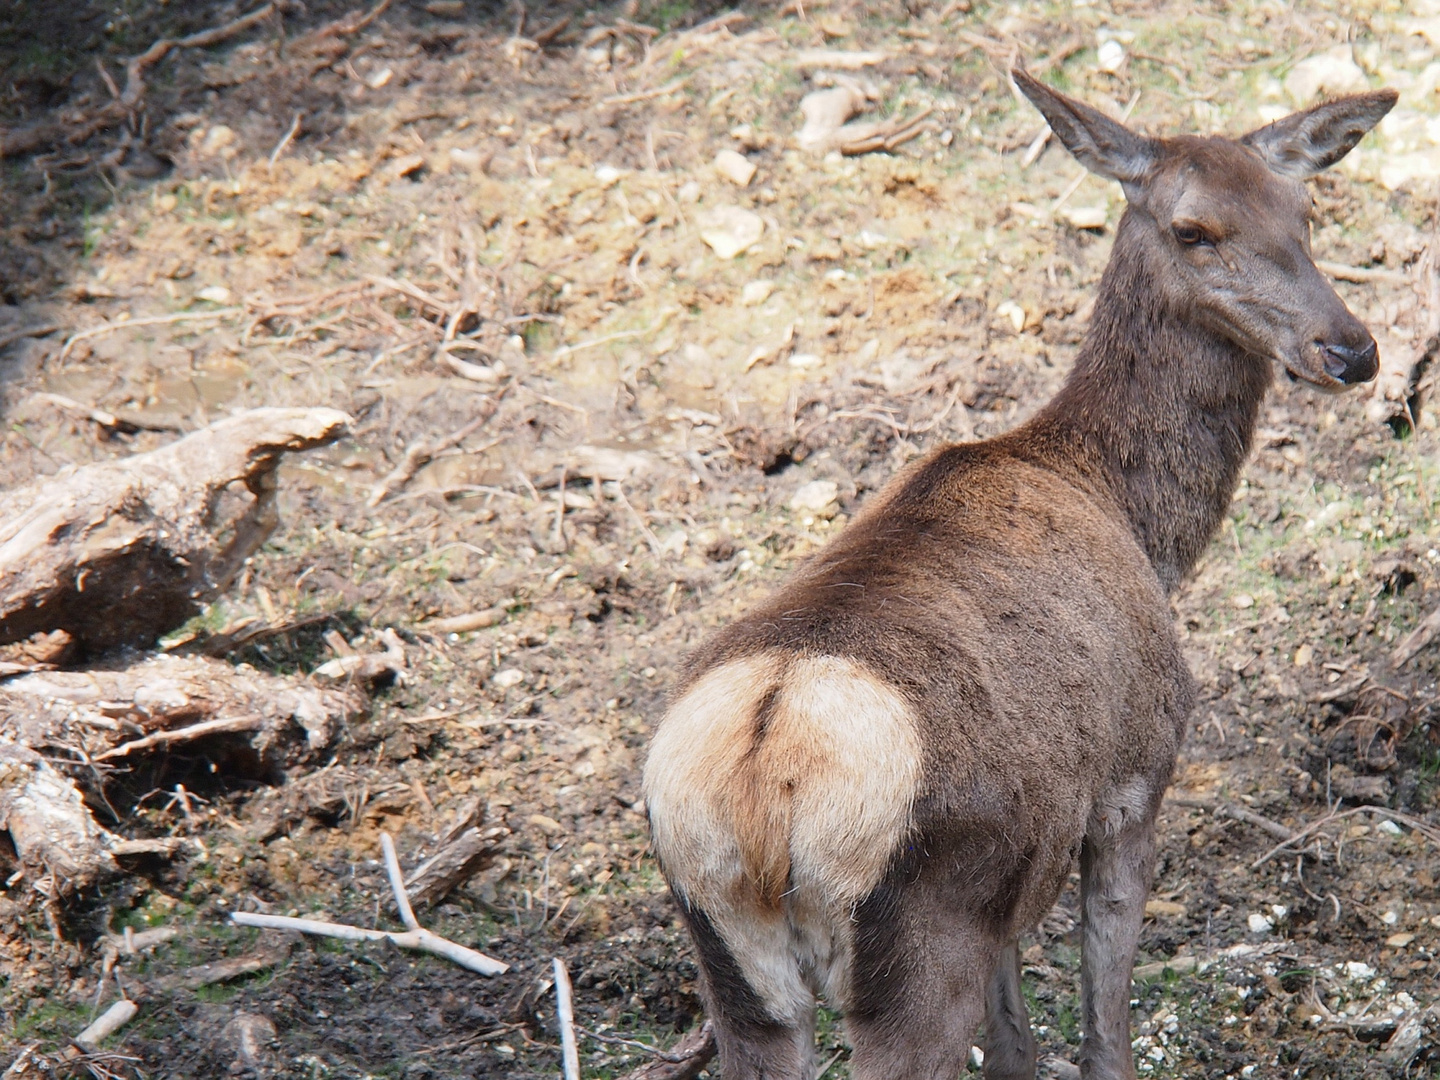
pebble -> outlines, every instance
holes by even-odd
[[[1247,593],[1238,593],[1232,597],[1231,602],[1232,606],[1240,610],[1245,610],[1254,607],[1255,603],[1254,597]]]
[[[732,149],[719,150],[713,163],[716,171],[739,187],[747,186],[756,173],[756,166],[743,155]]]
[[[737,205],[720,206],[702,215],[700,237],[715,253],[719,258],[728,260],[738,255],[759,241],[763,235],[765,226],[762,217]]]
[[[560,835],[566,831],[564,826],[556,820],[546,815],[537,813],[529,816],[527,822],[549,836]]]
[[[815,480],[802,485],[790,499],[790,509],[801,512],[819,512],[824,510],[838,499],[838,483],[830,480]]]
[[[525,672],[517,668],[507,668],[499,671],[492,677],[491,681],[494,686],[501,689],[507,689],[518,685],[524,682],[526,678]]]
[[[1274,923],[1270,918],[1260,913],[1251,913],[1247,919],[1247,926],[1251,933],[1260,934],[1269,934],[1273,929]]]
[[[747,283],[743,288],[741,294],[741,304],[747,306],[755,306],[764,303],[772,294],[775,288],[773,281],[763,280],[756,280]]]
[[[199,290],[196,294],[197,299],[223,305],[230,302],[232,295],[229,289],[223,286],[215,285]]]

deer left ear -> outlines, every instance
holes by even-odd
[[[1398,93],[1390,88],[1341,98],[1286,117],[1243,136],[1239,141],[1259,153],[1274,172],[1300,179],[1312,177],[1340,160],[1388,113],[1398,100]]]

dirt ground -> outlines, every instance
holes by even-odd
[[[1007,431],[1045,401],[1070,367],[1124,201],[1118,187],[1080,174],[1003,76],[1016,55],[1061,87],[1155,132],[1248,130],[1321,92],[1394,85],[1400,107],[1343,165],[1316,181],[1315,256],[1349,268],[1337,289],[1392,356],[1413,356],[1426,338],[1440,148],[1440,5],[1408,2],[816,2],[726,11],[676,0],[501,10],[473,1],[394,3],[356,30],[340,0],[285,5],[217,46],[177,50],[144,72],[145,96],[121,109],[126,61],[150,45],[244,16],[244,4],[75,1],[0,11],[0,292],[0,485],[159,445],[230,411],[258,405],[333,405],[355,418],[350,437],[281,468],[281,526],[230,594],[159,644],[279,672],[308,672],[329,658],[327,630],[361,648],[391,626],[405,639],[411,677],[382,691],[322,770],[282,777],[237,774],[202,743],[84,782],[98,818],[124,837],[183,837],[177,855],[132,863],[120,881],[54,905],[0,852],[0,1060],[11,1075],[50,1075],[69,1039],[124,989],[141,1014],[84,1064],[95,1076],[523,1077],[559,1075],[550,958],[565,957],[574,976],[584,1075],[616,1077],[649,1059],[627,1039],[664,1047],[699,1020],[693,960],[647,849],[637,767],[671,675],[689,646],[774,584],[903,464],[938,443]],[[1440,649],[1389,670],[1390,651],[1440,600],[1438,432],[1422,387],[1404,409],[1377,396],[1328,397],[1280,380],[1225,530],[1173,604],[1202,697],[1161,823],[1160,864],[1133,1002],[1142,1077],[1414,1077],[1440,1074],[1440,848],[1440,728],[1432,726]],[[177,984],[194,965],[275,946],[275,935],[234,929],[227,913],[242,909],[396,927],[377,839],[391,832],[407,867],[420,861],[459,806],[478,796],[507,835],[497,860],[424,917],[434,929],[513,965],[494,980],[381,946],[289,941],[261,970],[192,991]],[[1027,989],[1044,1054],[1075,1060],[1079,948],[1073,888],[1025,945]],[[919,120],[920,134],[890,150],[850,156],[798,147],[801,97],[848,77],[873,101],[871,119]],[[161,926],[180,936],[102,976],[104,935]],[[233,1022],[241,1013],[269,1018],[277,1037],[246,1058]],[[495,608],[496,625],[455,635],[426,630],[431,619]],[[820,1057],[831,1079],[848,1074],[841,1030],[825,1016]],[[393,469],[428,446],[429,463],[370,502]],[[756,166],[743,187],[713,165],[728,148]],[[759,238],[728,260],[715,249],[758,222]],[[1282,852],[1267,825],[1316,831]],[[47,394],[116,414],[109,428]],[[499,395],[496,415],[467,434],[469,418]]]

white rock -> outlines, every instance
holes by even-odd
[[[802,99],[800,109],[805,122],[796,138],[802,150],[822,152],[830,148],[837,133],[846,122],[866,105],[866,95],[859,87],[847,84],[809,93]]]
[[[595,179],[604,187],[610,187],[619,181],[623,174],[620,170],[613,166],[606,164],[601,164],[595,168]]]
[[[1105,227],[1108,217],[1108,207],[1102,206],[1067,207],[1062,212],[1063,219],[1073,228],[1098,230]]]
[[[825,480],[814,480],[799,487],[790,501],[790,508],[798,512],[818,513],[826,509],[838,499],[838,485],[835,481]]]
[[[809,353],[794,353],[788,359],[789,366],[798,370],[806,370],[818,367],[823,364],[822,358],[817,355]]]
[[[1010,300],[1006,300],[996,308],[995,315],[1008,318],[1017,333],[1023,331],[1026,320],[1026,314],[1023,307]]]
[[[762,304],[771,296],[774,290],[774,282],[767,280],[756,280],[747,283],[742,289],[741,298],[742,305],[751,306]]]
[[[747,186],[756,173],[756,166],[743,155],[732,149],[719,150],[714,161],[715,170],[739,187]]]
[[[1127,53],[1121,43],[1112,39],[1104,41],[1099,47],[1097,53],[1097,62],[1100,70],[1110,73],[1118,72],[1125,62]]]
[[[501,689],[507,689],[523,683],[526,679],[526,674],[518,668],[507,668],[496,672],[491,681],[494,686]]]
[[[366,84],[372,89],[379,89],[385,86],[394,78],[394,71],[388,66],[370,74],[365,80]]]
[[[763,219],[757,214],[738,206],[729,205],[716,208],[703,214],[699,219],[701,239],[722,259],[731,259],[758,242],[763,235],[765,227]]]
[[[478,170],[482,165],[484,160],[482,154],[477,150],[470,148],[452,147],[449,151],[449,157],[452,163],[463,168]]]
[[[1374,977],[1376,973],[1375,969],[1364,962],[1352,961],[1347,961],[1344,965],[1345,976],[1352,981],[1365,981]]]
[[[970,1062],[975,1069],[981,1069],[985,1058],[984,1051],[978,1046],[971,1045],[970,1054]]]
[[[215,285],[200,290],[195,294],[198,299],[221,305],[229,303],[232,295],[229,289],[223,286]]]
[[[1271,919],[1260,913],[1253,913],[1248,916],[1247,923],[1249,931],[1256,934],[1267,934],[1272,931],[1274,925]]]
[[[701,188],[698,182],[691,180],[683,184],[677,192],[677,198],[679,202],[689,205],[697,203],[701,196]]]
[[[222,124],[211,127],[207,132],[200,147],[200,153],[208,155],[216,154],[236,141],[236,134],[232,128]]]
[[[1394,836],[1403,835],[1403,829],[1393,821],[1386,819],[1381,821],[1377,827],[1378,831]]]
[[[682,556],[689,541],[687,533],[682,529],[676,529],[663,539],[660,546],[661,553],[678,557]]]
[[[1302,61],[1293,68],[1284,80],[1284,89],[1295,103],[1301,105],[1308,104],[1319,95],[1339,95],[1362,91],[1368,88],[1368,82],[1363,71],[1354,60],[1350,46],[1340,45]]]
[[[659,469],[660,463],[654,455],[641,451],[631,451],[582,444],[571,451],[572,468],[577,475],[588,477],[598,476],[603,481],[615,481],[622,482],[653,473]]]

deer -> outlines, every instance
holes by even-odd
[[[1398,100],[1386,89],[1325,102],[1238,137],[1143,135],[1017,69],[1011,75],[1063,145],[1093,174],[1120,182],[1127,200],[1085,337],[1058,394],[1018,428],[982,441],[941,446],[914,462],[862,505],[851,522],[754,609],[709,637],[685,660],[649,748],[642,779],[653,850],[693,943],[724,1080],[803,1080],[814,1075],[814,1017],[818,999],[842,1012],[857,1080],[954,1080],[983,1022],[986,1080],[1035,1078],[1037,1049],[1022,995],[1018,937],[1051,910],[1078,860],[1082,935],[1080,1075],[1087,1080],[1134,1080],[1129,1017],[1132,969],[1156,857],[1155,821],[1197,692],[1180,650],[1168,601],[1218,529],[1233,497],[1276,366],[1323,392],[1340,392],[1377,375],[1377,344],[1311,260],[1308,179],[1343,158]]]

